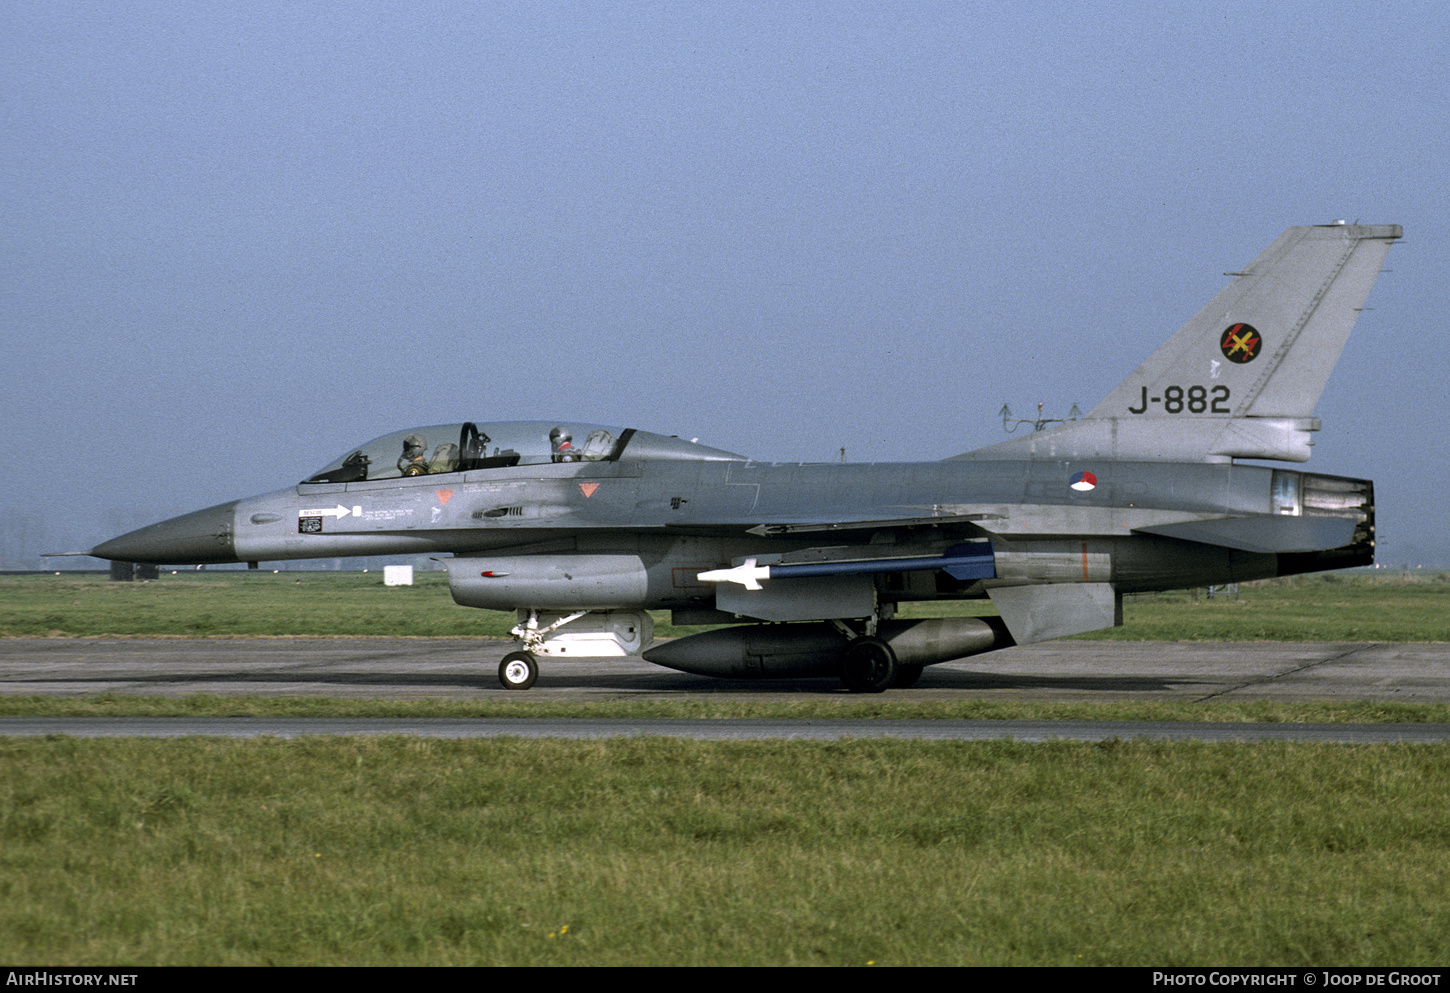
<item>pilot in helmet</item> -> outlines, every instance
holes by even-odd
[[[571,433],[564,426],[556,426],[550,432],[551,453],[553,462],[574,462],[579,461],[579,453],[573,446]]]
[[[397,463],[402,476],[416,476],[428,473],[428,467],[426,457],[427,440],[420,434],[414,433],[408,435],[403,442],[403,452]]]

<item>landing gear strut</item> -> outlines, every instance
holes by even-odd
[[[499,680],[506,689],[526,690],[534,684],[538,674],[540,660],[546,658],[578,659],[601,658],[619,658],[638,653],[649,645],[653,636],[653,623],[648,613],[641,610],[580,610],[568,612],[522,608],[518,610],[518,622],[511,632],[516,639],[515,650],[502,659],[499,669]]]

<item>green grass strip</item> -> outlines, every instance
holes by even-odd
[[[287,740],[0,740],[0,959],[61,965],[1131,965],[1436,966],[1450,955],[1450,748],[1438,746],[936,743],[878,741],[706,743],[657,739],[579,741],[336,739]]]
[[[1367,701],[1279,702],[1275,701],[1209,702],[1176,701],[1056,702],[973,700],[898,700],[887,695],[867,698],[844,694],[797,700],[717,699],[707,695],[687,698],[635,698],[571,701],[520,699],[417,699],[397,700],[318,697],[223,696],[211,694],[170,697],[106,694],[84,697],[0,696],[0,716],[163,716],[532,718],[859,719],[930,719],[1265,722],[1290,723],[1450,723],[1450,705]]]

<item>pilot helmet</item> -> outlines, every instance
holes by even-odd
[[[549,436],[552,448],[557,451],[567,450],[572,448],[572,435],[564,426],[556,426],[550,432]]]

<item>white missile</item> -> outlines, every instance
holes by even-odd
[[[698,574],[697,578],[704,582],[731,582],[740,584],[749,590],[762,590],[760,580],[770,578],[771,570],[769,566],[756,566],[756,558],[748,558],[742,565],[731,568],[707,571]]]
[[[706,571],[696,575],[700,581],[713,583],[726,582],[737,583],[749,590],[761,590],[760,580],[820,576],[900,572],[942,569],[960,580],[995,577],[995,568],[991,543],[984,541],[959,543],[940,555],[798,563],[761,566],[754,557],[745,559],[742,564],[731,568]]]

